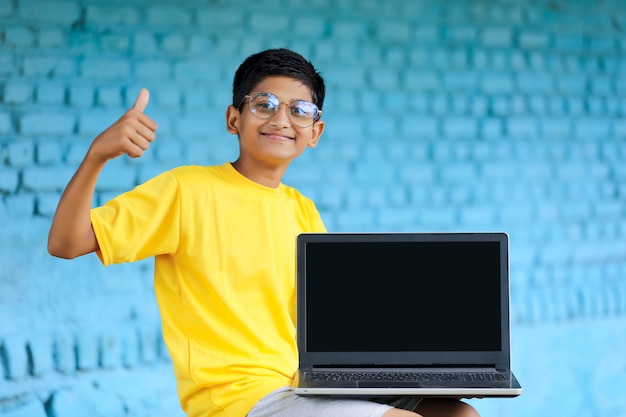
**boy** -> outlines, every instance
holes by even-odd
[[[289,388],[297,365],[297,351],[295,335],[295,237],[302,232],[325,232],[325,227],[312,201],[280,182],[289,164],[308,147],[315,148],[325,128],[320,116],[325,93],[324,80],[310,63],[298,54],[282,48],[256,53],[245,60],[236,72],[233,87],[233,101],[226,111],[226,131],[238,135],[240,152],[236,162],[211,167],[187,166],[167,171],[98,208],[90,209],[97,179],[106,162],[123,154],[139,158],[156,137],[157,124],[143,113],[149,101],[148,90],[141,90],[134,106],[96,138],[62,196],[49,233],[48,251],[53,255],[69,259],[94,251],[105,265],[155,257],[155,291],[161,314],[163,333],[173,363],[182,408],[190,417],[207,416],[255,417],[266,416],[416,416],[411,412],[372,401],[297,398]],[[427,415],[476,415],[474,409],[460,401],[423,401],[417,407]]]

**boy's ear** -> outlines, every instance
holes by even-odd
[[[314,148],[317,146],[319,139],[324,131],[325,125],[323,120],[317,120],[312,127],[312,135],[308,142],[308,146],[312,148]]]
[[[239,134],[239,123],[240,113],[233,105],[229,105],[226,111],[226,127],[228,132],[232,134]]]

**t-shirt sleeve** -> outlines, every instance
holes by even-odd
[[[171,172],[166,172],[113,199],[100,207],[92,209],[91,214],[92,226],[100,248],[96,253],[104,265],[135,261],[163,254],[174,253],[178,247],[180,235],[180,189],[175,176]]]

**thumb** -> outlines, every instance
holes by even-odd
[[[141,112],[143,112],[147,106],[149,99],[149,92],[146,88],[142,88],[139,93],[135,102],[132,108],[132,109],[137,110]]]

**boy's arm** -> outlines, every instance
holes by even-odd
[[[94,140],[82,162],[61,196],[48,236],[48,250],[51,255],[63,258],[71,259],[98,250],[98,244],[91,224],[90,213],[97,180],[107,161],[121,155],[126,154],[133,158],[140,157],[154,139],[157,124],[143,112],[148,103],[149,97],[148,90],[142,88],[135,103],[122,117],[103,132]]]

